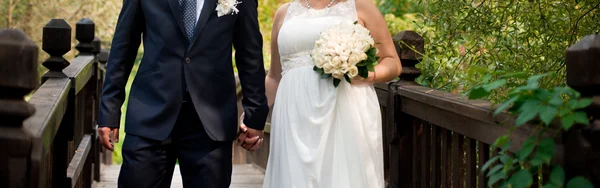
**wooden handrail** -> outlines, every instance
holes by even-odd
[[[80,55],[69,61],[62,57],[71,49],[71,28],[64,20],[53,19],[44,27],[43,40],[43,50],[49,53],[50,57],[43,62],[44,66],[50,70],[42,76],[40,87],[35,88],[30,85],[18,85],[40,79],[34,74],[13,75],[16,85],[0,81],[0,88],[7,88],[0,95],[0,104],[5,104],[4,100],[7,95],[11,100],[9,104],[22,108],[9,108],[5,112],[0,109],[0,116],[10,117],[10,128],[0,122],[0,130],[14,134],[0,134],[0,145],[9,144],[21,147],[16,152],[0,153],[0,175],[8,181],[0,181],[0,187],[87,187],[92,185],[92,173],[96,172],[94,179],[99,180],[100,157],[98,143],[98,139],[95,129],[96,116],[98,105],[98,100],[102,84],[103,66],[96,57],[100,52],[99,39],[94,41],[94,23],[89,19],[83,19],[77,23],[76,39],[80,42],[77,46]],[[19,63],[37,65],[36,59],[22,57],[38,57],[37,50],[18,50],[15,54],[7,57],[6,54],[0,53],[0,67],[2,71],[29,72],[37,73],[37,66],[13,66]],[[30,41],[24,34],[8,30],[8,32],[0,31],[0,48],[19,49],[19,42],[29,45]],[[36,89],[29,99],[27,104],[18,96],[28,94],[24,91]],[[16,115],[29,111],[33,111],[19,121],[20,117]],[[36,45],[30,45],[28,49],[37,49]],[[1,36],[9,36],[14,38],[5,39]],[[1,43],[8,40],[7,44]],[[20,41],[15,43],[10,40]],[[9,169],[4,167],[10,165]],[[103,54],[103,58],[108,55]]]

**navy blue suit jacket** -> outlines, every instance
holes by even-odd
[[[242,102],[245,114],[244,123],[251,128],[263,130],[269,110],[265,94],[264,81],[265,75],[262,51],[262,40],[257,17],[257,0],[245,0],[237,6],[240,13],[218,17],[216,9],[217,0],[205,0],[191,43],[185,36],[182,14],[178,0],[125,0],[118,21],[110,52],[102,95],[98,123],[100,127],[119,127],[122,105],[125,99],[125,87],[141,42],[143,41],[144,55],[130,92],[125,125],[126,133],[158,140],[164,140],[170,135],[180,111],[184,94],[183,79],[185,79],[194,105],[200,119],[209,137],[216,141],[227,141],[235,139],[238,121],[236,100],[236,89],[232,61],[232,47],[236,47],[235,54],[239,77],[241,81],[243,98]]]

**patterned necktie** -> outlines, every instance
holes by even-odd
[[[179,3],[181,7],[181,10],[183,14],[183,20],[186,32],[188,38],[191,42],[193,36],[196,24],[197,14],[197,4],[196,0],[179,0]]]

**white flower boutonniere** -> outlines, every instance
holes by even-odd
[[[216,9],[219,18],[220,17],[229,14],[234,15],[232,14],[236,14],[240,11],[237,9],[237,5],[242,3],[240,2],[242,1],[232,0],[218,0],[218,3]]]

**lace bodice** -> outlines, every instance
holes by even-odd
[[[334,4],[330,8],[318,9],[308,9],[303,5],[304,0],[295,0],[289,4],[283,24],[281,27],[278,36],[278,48],[281,59],[282,73],[283,74],[292,69],[305,66],[312,66],[313,63],[310,57],[310,50],[312,50],[316,41],[319,37],[321,32],[331,26],[341,22],[353,22],[358,20],[355,2],[354,0],[348,0]]]

